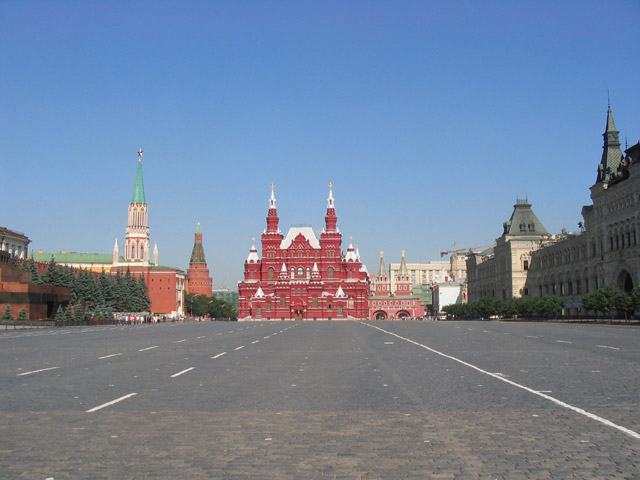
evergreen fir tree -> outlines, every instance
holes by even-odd
[[[73,315],[73,320],[78,323],[83,321],[84,320],[83,311],[83,305],[79,302],[75,304]]]
[[[65,323],[66,322],[70,322],[72,320],[71,305],[72,304],[68,304],[66,308],[65,307],[63,315]]]
[[[59,305],[55,317],[55,321],[57,324],[61,324],[64,323],[64,312],[61,305]]]
[[[42,283],[49,285],[54,285],[57,281],[57,267],[53,257],[53,255],[42,277]]]
[[[37,266],[33,258],[33,256],[29,261],[29,270],[31,273],[32,277],[32,281],[35,285],[36,284],[40,283],[40,280],[38,271]]]
[[[28,317],[26,309],[26,307],[23,307],[19,313],[17,320],[21,322],[25,322],[28,321]]]
[[[11,313],[11,309],[10,305],[6,305],[5,309],[2,315],[1,320],[4,322],[10,322],[14,320],[14,318],[12,314]]]
[[[15,255],[11,255],[11,257],[10,261],[13,266],[18,266],[19,264],[18,257]]]
[[[139,311],[150,311],[150,306],[151,302],[148,293],[148,291],[144,277],[142,275],[138,278],[137,287],[137,293],[139,304],[140,302],[141,310]]]

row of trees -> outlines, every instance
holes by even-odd
[[[76,320],[83,317],[92,318],[108,318],[115,312],[145,312],[150,310],[150,300],[147,287],[143,275],[137,279],[131,275],[129,268],[123,275],[119,272],[114,275],[107,275],[103,270],[98,277],[87,270],[75,270],[69,267],[57,265],[52,258],[42,275],[39,275],[37,267],[33,260],[23,261],[22,270],[26,272],[30,272],[34,283],[70,288],[72,308],[68,307],[64,312],[66,321],[72,314]]]
[[[562,302],[558,296],[549,295],[549,296],[530,298],[512,298],[509,302],[505,302],[490,296],[484,297],[473,302],[465,304],[455,304],[446,306],[441,309],[449,315],[458,318],[485,318],[504,315],[513,316],[549,316],[561,313],[563,306]]]
[[[548,317],[562,313],[563,305],[562,301],[558,296],[550,295],[544,297],[524,298],[513,298],[507,302],[488,296],[467,304],[456,304],[443,307],[443,311],[456,318],[485,318],[495,316],[511,316],[528,317],[533,316]],[[603,314],[610,316],[615,313],[626,316],[632,315],[634,311],[640,311],[640,286],[634,288],[630,294],[614,286],[611,285],[585,294],[581,300],[585,310]]]
[[[4,323],[10,323],[14,321],[14,318],[11,312],[11,305],[6,305],[0,320]],[[17,318],[18,321],[27,321],[28,319],[26,308],[23,307],[19,314]]]
[[[208,316],[213,319],[237,319],[237,313],[231,304],[221,299],[203,294],[187,293],[185,297],[185,304],[188,314],[195,317],[204,317]]]
[[[636,286],[629,294],[611,284],[603,288],[589,292],[582,297],[582,305],[586,310],[603,313],[606,316],[610,317],[614,312],[627,318],[628,315],[632,315],[636,311],[640,311],[640,286]]]

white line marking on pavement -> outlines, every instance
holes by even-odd
[[[113,357],[118,356],[123,354],[121,353],[115,353],[117,354],[112,354],[97,358],[100,359],[104,359]]]
[[[572,341],[556,340],[556,342],[561,343],[573,344],[572,343]]]
[[[536,336],[527,335],[526,337],[528,338],[532,338],[536,339],[540,337]]]
[[[16,376],[23,376],[35,373],[57,369],[61,368],[59,367],[49,367],[47,368],[41,369],[27,372],[21,373]]]
[[[267,336],[263,337],[263,339],[267,339],[271,337],[270,336]]]
[[[256,341],[250,342],[253,344],[259,343],[259,340],[254,340]]]
[[[619,350],[619,348],[618,347],[614,347],[602,345],[596,345],[596,347],[604,348],[609,349],[615,350]]]
[[[92,413],[101,409],[112,405],[119,402],[136,395],[138,393],[131,393],[124,396],[106,403],[88,410],[87,409],[86,413]]]
[[[141,352],[153,349],[158,348],[158,346],[153,346],[145,348],[139,350],[139,352]]]
[[[604,418],[564,402],[549,395],[537,391],[508,379],[482,369],[476,366],[462,360],[429,347],[423,344],[370,324],[359,322],[363,325],[373,328],[403,340],[430,351],[443,357],[454,361],[487,375],[526,391],[546,399],[560,406],[568,409],[608,426],[616,429],[636,439],[640,440],[640,433],[614,423]]]
[[[224,352],[220,353],[210,358],[212,359],[216,359],[226,354],[228,352]]]
[[[384,342],[385,345],[394,344],[394,342]]]
[[[240,346],[234,349],[236,351],[241,349],[244,348],[244,344],[243,346]]]
[[[196,368],[195,367],[191,367],[184,370],[174,374],[170,376],[170,378],[174,378],[179,376],[192,370]]]
[[[186,341],[186,339],[181,339],[183,340],[174,341],[171,343],[181,343]]]
[[[195,337],[198,339],[206,338],[206,336],[197,336],[199,337]]]

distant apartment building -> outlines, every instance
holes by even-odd
[[[436,261],[424,263],[405,263],[412,285],[431,285],[435,283],[441,283],[455,280],[463,284],[466,279],[466,255],[458,255],[451,257],[449,261]],[[395,290],[395,284],[397,275],[401,268],[401,263],[391,263],[389,266],[389,276],[391,279],[391,285],[392,291]]]

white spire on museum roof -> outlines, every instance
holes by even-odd
[[[333,194],[332,192],[333,182],[330,182],[329,185],[330,189],[327,207],[328,209],[332,209],[336,207],[335,206]]]
[[[258,262],[259,261],[259,257],[255,246],[255,237],[253,237],[252,240],[252,246],[248,257],[247,258],[247,262],[252,263]]]
[[[269,202],[269,208],[272,209],[276,209],[276,200],[274,192],[275,183],[272,182],[271,185],[271,194]]]
[[[346,262],[347,261],[354,261],[354,262],[358,260],[358,257],[355,252],[352,243],[352,238],[350,235],[349,239],[350,241],[347,253],[345,257]]]

